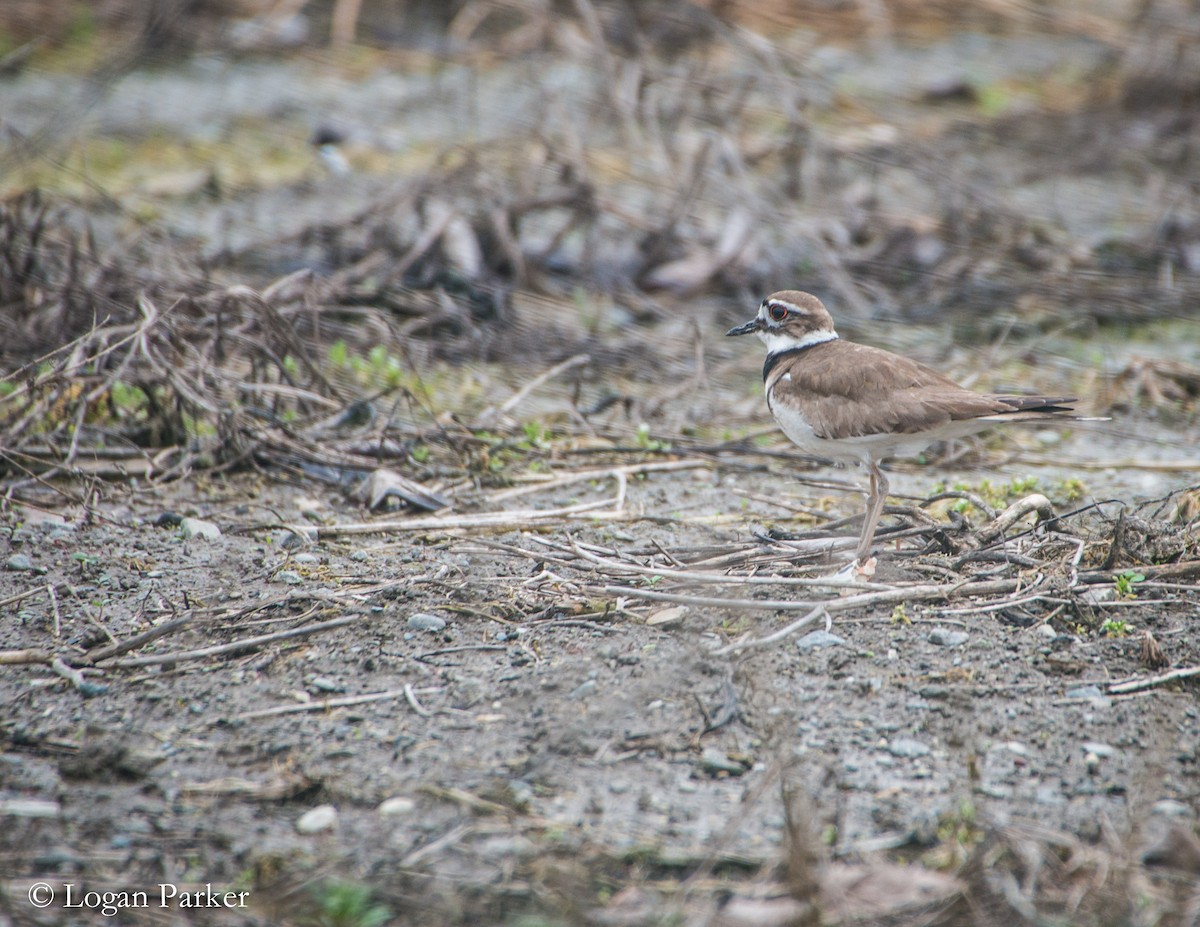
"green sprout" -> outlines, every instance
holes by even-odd
[[[1114,581],[1118,597],[1122,599],[1134,599],[1137,597],[1134,588],[1135,584],[1142,582],[1146,579],[1145,575],[1134,570],[1126,570],[1114,576]]]

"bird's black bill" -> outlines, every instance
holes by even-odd
[[[731,329],[725,334],[728,336],[738,336],[753,333],[758,331],[760,327],[760,322],[757,317],[741,325]]]

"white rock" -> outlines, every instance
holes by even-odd
[[[186,517],[181,520],[180,526],[181,534],[185,539],[214,540],[221,536],[221,532],[217,525],[211,522],[196,518]]]
[[[1174,817],[1187,818],[1192,816],[1192,812],[1190,808],[1186,803],[1172,799],[1163,799],[1154,803],[1151,809],[1152,814],[1168,817]]]
[[[666,629],[676,627],[682,624],[684,618],[689,612],[689,607],[680,605],[661,609],[650,615],[646,620],[647,626],[655,626]]]
[[[61,812],[61,805],[55,801],[35,799],[15,799],[0,801],[0,817],[41,818],[57,817]]]
[[[385,816],[392,816],[407,815],[414,811],[416,807],[416,803],[413,799],[402,796],[396,796],[385,800],[379,805],[377,810],[380,815]]]
[[[443,630],[446,626],[446,621],[439,616],[422,613],[418,613],[410,616],[407,620],[407,627],[412,630],[419,631],[437,632]]]
[[[298,833],[306,835],[320,833],[334,828],[337,823],[338,813],[336,808],[331,805],[322,805],[313,808],[301,815],[295,826]]]

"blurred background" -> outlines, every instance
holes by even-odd
[[[774,289],[807,288],[827,301],[844,334],[913,353],[978,387],[1082,391],[1099,412],[1144,406],[1154,415],[1193,411],[1198,385],[1200,12],[1193,3],[852,0],[446,0],[8,0],[0,10],[0,367],[9,374],[101,324],[130,324],[172,305],[168,342],[210,337],[195,375],[219,393],[210,319],[222,309],[258,333],[270,328],[231,286],[261,291],[328,372],[317,392],[349,393],[422,386],[431,412],[486,409],[492,389],[584,352],[590,360],[568,375],[569,402],[544,411],[565,423],[601,406],[671,433],[760,416],[756,352],[719,337]]]

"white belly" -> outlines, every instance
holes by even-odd
[[[855,462],[863,458],[851,449],[848,454],[843,443],[817,437],[812,427],[800,412],[782,405],[772,405],[772,411],[777,423],[786,436],[803,452],[815,456],[835,459],[845,462]]]
[[[881,433],[836,439],[819,438],[800,412],[781,404],[771,404],[771,410],[782,431],[803,453],[844,463],[866,463],[872,460],[879,461],[889,457],[916,457],[931,444],[937,441],[961,438],[986,429],[991,423],[980,420],[954,421],[932,431],[915,434]]]

